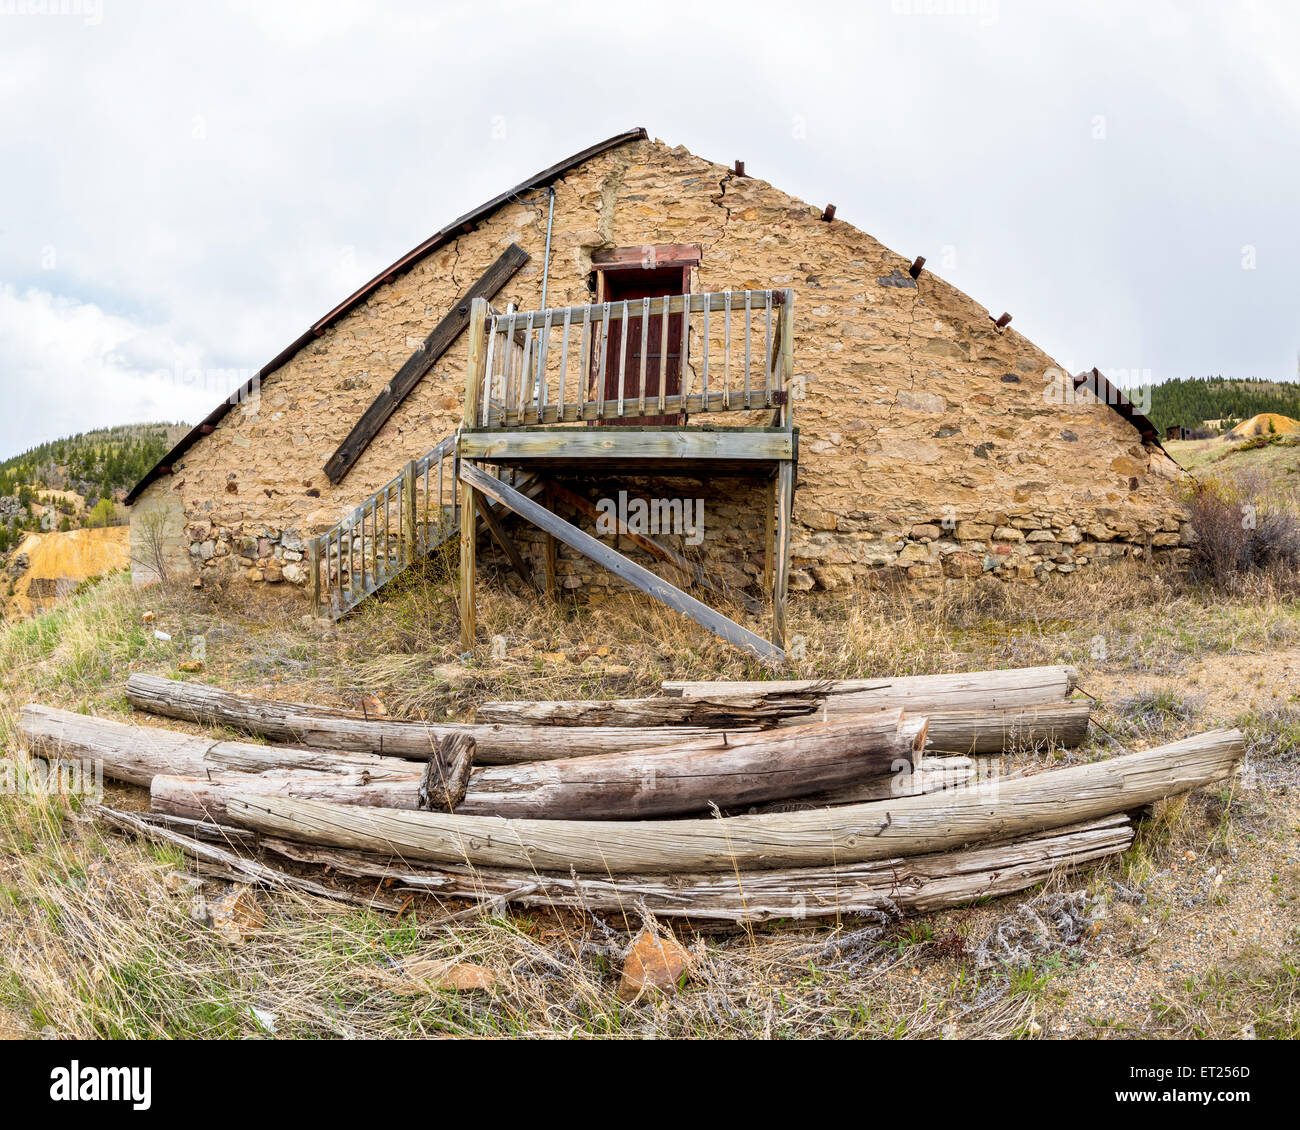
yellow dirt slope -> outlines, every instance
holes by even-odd
[[[1288,434],[1300,431],[1300,421],[1275,413],[1262,413],[1240,423],[1228,433],[1229,438],[1240,439],[1250,438],[1266,434]]]
[[[129,562],[129,526],[108,527],[27,535],[10,557],[6,574],[0,574],[4,593],[3,616],[7,619],[18,619],[50,608],[62,597],[73,591],[84,580],[126,568]],[[26,568],[20,567],[23,554],[27,560]]]

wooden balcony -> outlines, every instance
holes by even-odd
[[[797,434],[793,422],[793,291],[769,290],[660,296],[536,311],[494,311],[484,299],[475,299],[470,316],[464,418],[455,440],[463,514],[480,512],[522,576],[534,581],[516,546],[487,508],[491,503],[542,529],[548,538],[542,592],[553,593],[555,545],[562,542],[725,639],[769,662],[782,661]],[[564,520],[538,501],[525,497],[506,482],[520,474],[543,481],[545,498],[572,492],[546,480],[586,475],[667,474],[712,478],[726,476],[760,480],[755,501],[767,508],[764,583],[771,586],[772,627],[768,641]],[[475,643],[476,532],[472,522],[459,522],[462,641],[468,651]],[[670,564],[688,588],[717,593],[700,569],[651,539],[628,530],[632,542]],[[487,476],[482,465],[493,465],[498,477]]]
[[[462,457],[497,463],[517,462],[553,468],[599,460],[603,471],[683,471],[682,461],[697,463],[694,472],[774,478],[778,464],[797,456],[791,400],[793,293],[788,289],[679,295],[526,312],[493,310],[483,301],[472,310],[464,423],[460,443]]]

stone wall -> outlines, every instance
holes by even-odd
[[[557,182],[548,300],[553,306],[587,302],[592,251],[613,246],[698,242],[704,254],[691,282],[695,290],[792,287],[795,293],[796,424],[801,431],[792,588],[833,588],[886,577],[925,587],[986,574],[1024,582],[1125,556],[1177,550],[1188,535],[1177,501],[1178,468],[1158,449],[1145,449],[1132,425],[1085,394],[1076,400],[1053,361],[1014,329],[997,329],[985,308],[929,272],[912,281],[904,258],[843,221],[823,222],[820,211],[755,178],[741,178],[680,148],[649,141],[628,144],[590,160]],[[466,350],[459,341],[412,393],[337,487],[320,470],[364,409],[450,306],[511,241],[520,243],[533,257],[494,302],[539,308],[547,199],[542,191],[525,203],[508,203],[476,228],[395,278],[297,354],[193,448],[141,500],[168,494],[179,500],[195,569],[238,569],[253,582],[304,581],[301,539],[327,527],[458,425]],[[730,534],[720,522],[704,548],[724,566],[753,579],[761,553],[763,491],[739,490],[718,513],[736,524]],[[562,565],[581,590],[609,583],[593,566]],[[534,554],[541,538],[521,529],[518,535]]]

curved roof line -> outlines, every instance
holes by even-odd
[[[585,161],[628,142],[647,139],[648,134],[644,127],[636,127],[610,137],[562,160],[454,220],[395,261],[315,322],[307,330],[218,405],[207,417],[193,428],[137,482],[126,497],[126,504],[134,502],[145,488],[156,479],[171,471],[172,464],[201,438],[211,433],[232,407],[245,401],[260,381],[285,364],[301,349],[361,304],[383,285],[462,234],[470,232],[491,213],[518,195],[549,184]]]

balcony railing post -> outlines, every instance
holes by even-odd
[[[779,419],[781,426],[788,430],[793,430],[793,407],[792,403],[793,387],[794,291],[786,288],[782,293],[780,320],[780,354],[777,367],[779,388],[783,393]]]
[[[413,459],[407,465],[404,472],[402,495],[403,512],[401,518],[406,534],[403,544],[404,554],[404,563],[409,566],[415,562],[419,553],[419,540],[416,522],[416,463]]]
[[[486,299],[479,297],[472,300],[468,330],[469,343],[466,376],[466,386],[463,427],[474,428],[479,426],[479,405],[481,400],[485,367],[485,334],[488,306]]]

